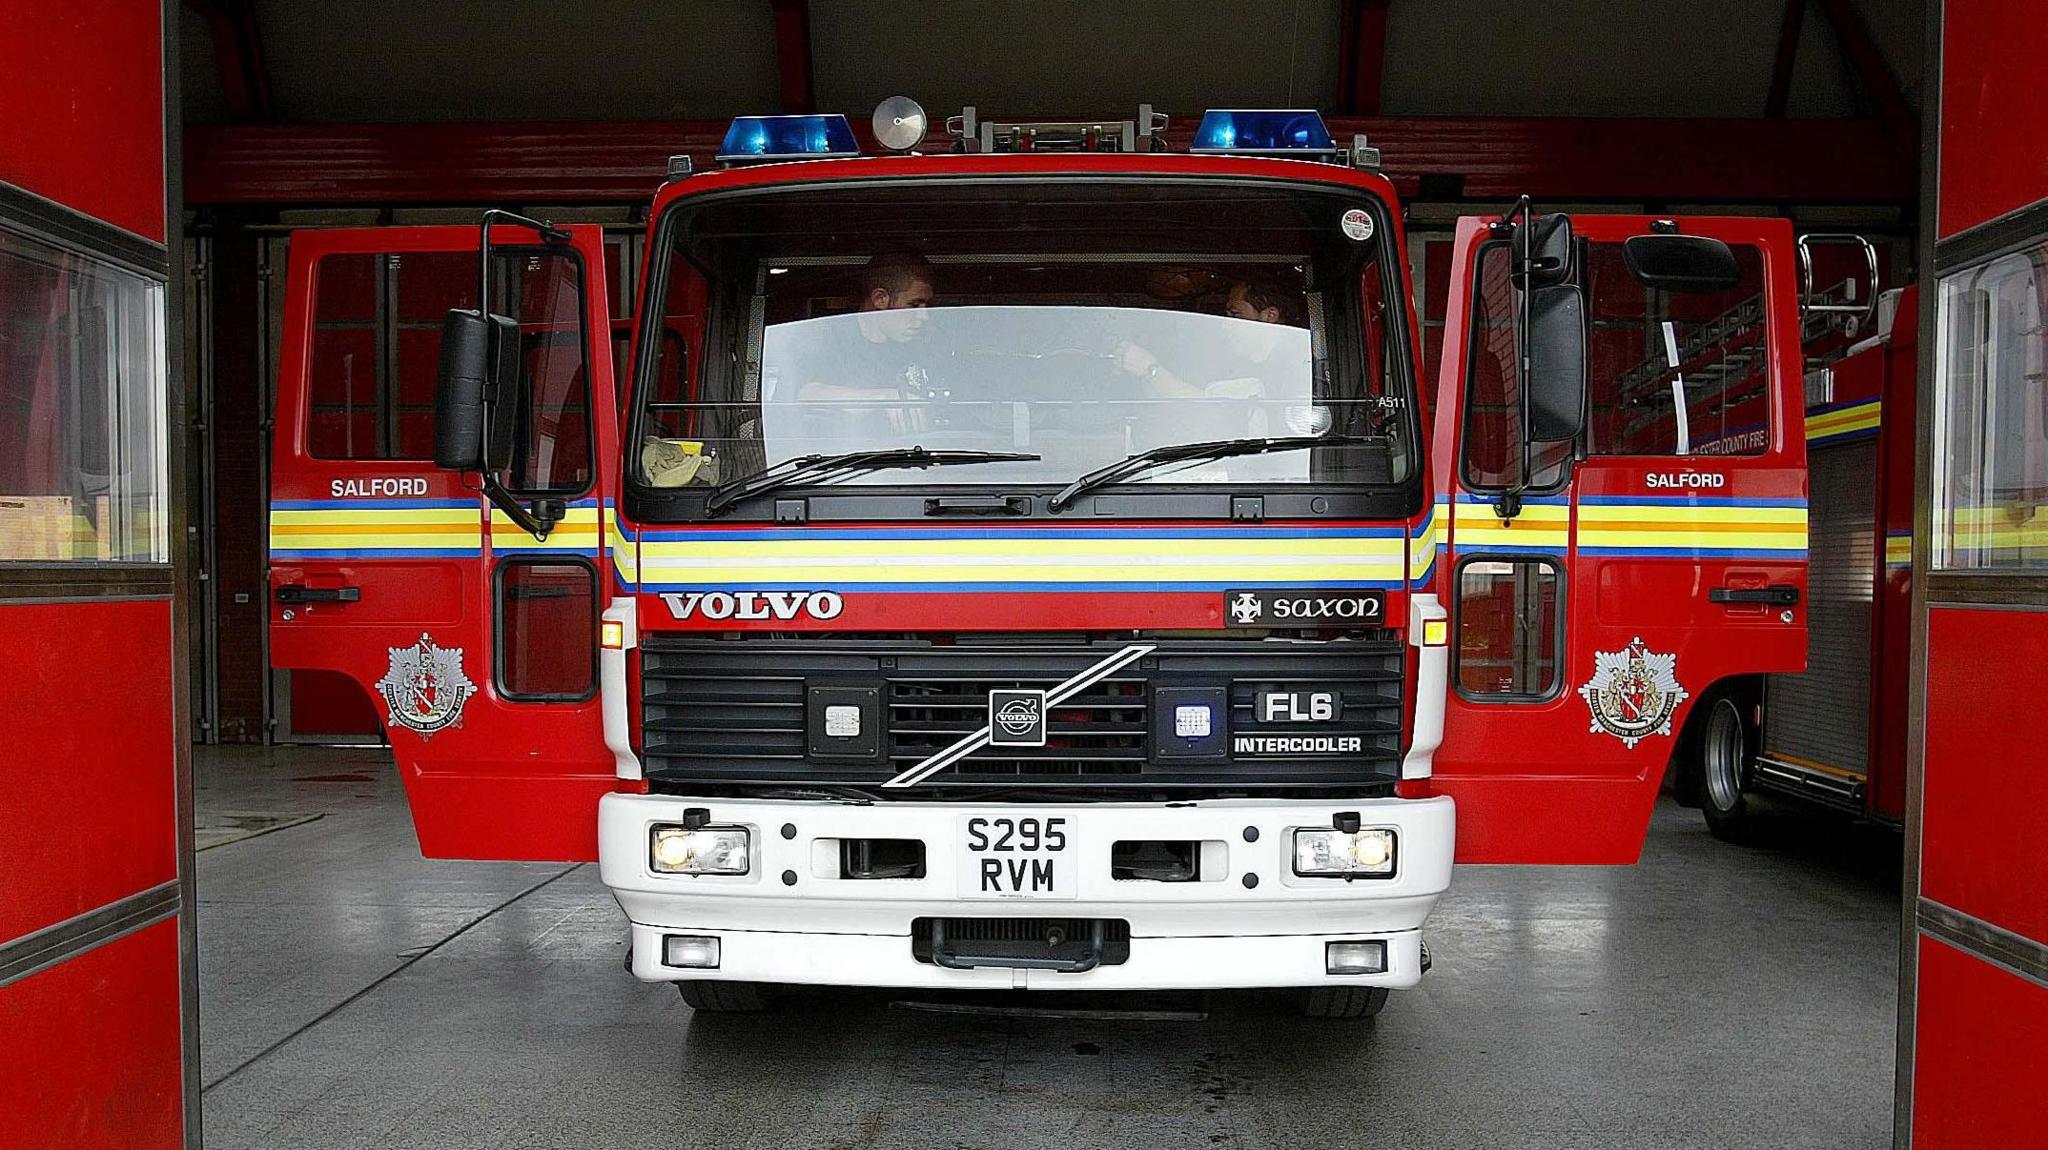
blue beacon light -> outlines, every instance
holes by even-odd
[[[1319,113],[1312,109],[1269,110],[1211,109],[1206,111],[1196,132],[1191,150],[1197,153],[1234,154],[1284,154],[1329,155],[1336,151],[1334,140]]]
[[[848,121],[840,114],[747,116],[736,118],[729,127],[717,156],[718,162],[741,162],[858,156],[859,150]]]

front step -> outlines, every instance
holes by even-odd
[[[1865,808],[1867,776],[1842,769],[1793,759],[1789,756],[1776,756],[1766,751],[1756,761],[1753,780],[1763,787],[1804,799],[1860,812]]]

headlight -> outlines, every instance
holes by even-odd
[[[651,829],[650,864],[653,871],[666,874],[743,875],[750,871],[749,836],[747,828],[732,826],[712,826],[690,829],[677,825],[656,825]]]
[[[1366,828],[1349,833],[1331,829],[1296,829],[1294,837],[1294,873],[1299,876],[1388,877],[1395,873],[1396,834],[1392,828]]]

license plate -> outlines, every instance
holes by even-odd
[[[1071,837],[1069,820],[1066,816],[1032,815],[975,816],[962,817],[957,889],[960,898],[987,899],[1071,899],[1077,896],[1076,853]]]

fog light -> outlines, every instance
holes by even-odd
[[[710,875],[744,875],[750,870],[749,835],[746,828],[733,826],[707,826],[694,829],[665,824],[652,827],[650,843],[650,867],[656,873]]]
[[[1326,973],[1334,975],[1380,974],[1386,971],[1386,944],[1381,940],[1331,941],[1326,944]]]
[[[1364,828],[1350,833],[1331,829],[1297,829],[1294,838],[1294,871],[1297,876],[1390,877],[1395,871],[1395,831],[1390,828]]]
[[[664,935],[664,964],[673,967],[704,969],[713,969],[720,967],[721,953],[720,939],[716,937]]]

